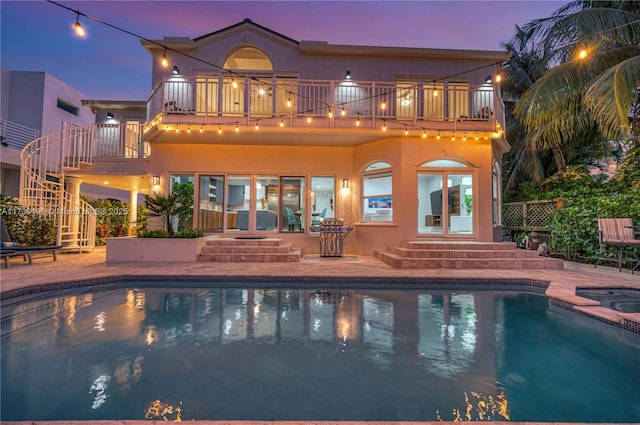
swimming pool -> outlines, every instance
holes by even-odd
[[[78,291],[55,297],[42,296],[22,302],[5,302],[2,309],[1,415],[3,420],[31,420],[182,419],[435,421],[461,419],[566,422],[640,422],[640,343],[635,334],[550,306],[545,296],[528,292],[451,289],[430,290],[217,288],[131,287]]]

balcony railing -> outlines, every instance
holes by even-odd
[[[148,142],[143,140],[143,124],[134,123],[128,124],[95,124],[95,142],[93,148],[93,158],[146,158],[150,153],[150,147]]]
[[[2,145],[17,149],[22,149],[30,142],[40,137],[40,131],[22,125],[14,122],[2,119],[0,122],[0,135],[2,138]]]
[[[173,76],[166,79],[153,90],[148,99],[147,122],[157,122],[159,116],[165,124],[213,124],[232,121],[242,124],[278,125],[281,120],[290,121],[320,118],[331,125],[327,119],[332,113],[335,118],[349,118],[362,121],[363,126],[372,126],[380,120],[418,127],[426,126],[428,122],[445,122],[454,124],[462,122],[504,122],[502,103],[493,86],[488,84],[475,86],[464,83],[367,82],[346,80],[337,81],[323,80],[306,80],[291,78],[258,78],[235,79],[224,77],[189,77]]]

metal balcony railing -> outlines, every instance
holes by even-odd
[[[20,149],[24,148],[28,143],[37,138],[40,137],[40,131],[31,128],[8,120],[2,119],[0,122],[0,135],[3,145],[11,148]]]
[[[235,119],[238,124],[252,125],[257,122],[268,125],[278,125],[280,120],[311,119],[323,119],[326,127],[326,120],[332,113],[335,118],[344,117],[363,120],[363,127],[377,120],[399,121],[408,125],[417,126],[436,121],[455,123],[464,121],[491,122],[497,121],[504,127],[502,102],[492,85],[471,85],[463,83],[369,82],[346,80],[307,80],[291,78],[256,78],[234,79],[226,77],[191,77],[173,76],[167,78],[155,88],[149,96],[147,108],[147,122],[157,124],[159,116],[164,124],[214,124]]]

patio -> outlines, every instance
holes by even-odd
[[[48,258],[38,258],[30,265],[18,258],[10,259],[10,267],[1,271],[0,279],[2,298],[6,297],[8,291],[39,285],[115,277],[156,276],[169,277],[173,276],[216,277],[281,277],[316,278],[325,277],[333,279],[343,277],[347,279],[356,277],[387,278],[427,278],[478,279],[478,269],[396,269],[372,257],[346,255],[342,257],[321,257],[317,255],[308,255],[293,266],[289,263],[251,263],[240,268],[237,263],[136,263],[106,264],[106,247],[97,247],[94,252],[82,254],[73,253],[61,254],[55,262]],[[560,303],[574,304],[580,312],[619,323],[623,320],[637,330],[640,326],[640,313],[622,313],[596,305],[592,301],[575,295],[576,288],[631,288],[640,289],[640,274],[632,275],[628,268],[620,272],[615,267],[603,266],[595,268],[590,264],[564,262],[564,270],[546,269],[534,270],[530,269],[514,270],[482,269],[482,279],[533,279],[551,283],[545,293]]]

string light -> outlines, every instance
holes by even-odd
[[[86,32],[82,25],[79,23],[79,19],[80,13],[78,12],[76,12],[76,21],[74,25],[74,30],[77,35],[81,37],[85,37],[86,36]]]
[[[466,141],[467,137],[466,136],[466,131],[463,135],[463,141]]]
[[[281,126],[279,127],[284,127],[284,122],[282,118],[279,125]]]
[[[290,97],[289,97],[287,101],[287,107],[291,108],[292,104],[292,101]]]
[[[439,132],[438,130],[436,139],[439,140],[440,140],[440,130]]]
[[[382,131],[386,132],[387,130],[386,122],[383,122],[383,124]]]
[[[256,131],[259,130],[259,125],[258,121],[256,121],[255,128]]]
[[[222,134],[222,130],[220,125],[219,124],[218,130],[218,134]]]
[[[359,114],[357,115],[356,126],[358,126],[359,128],[360,124],[360,119]]]
[[[386,108],[386,101],[387,100],[383,99],[380,105],[380,109],[385,110]]]
[[[199,131],[201,132],[199,133],[203,133],[203,126],[201,126]]]
[[[165,68],[167,68],[169,64],[168,59],[166,55],[166,49],[165,47],[163,54],[161,58],[161,65]]]
[[[346,111],[344,107],[342,107],[341,112],[341,116],[345,116],[346,115]]]
[[[404,134],[406,136],[408,136],[409,133],[407,128],[405,125]]]
[[[328,111],[328,116],[329,118],[333,118],[333,112],[331,108],[329,108]]]
[[[477,142],[478,138],[479,138],[477,132],[475,135],[475,139]]]
[[[427,134],[426,130],[424,130],[422,136],[422,138],[427,138]]]
[[[578,53],[578,59],[586,59],[588,55],[588,51],[584,48],[581,48]]]
[[[485,133],[484,138],[486,141],[488,137],[486,132]]]
[[[455,133],[452,133],[451,140],[454,141],[455,141]]]
[[[236,133],[239,132],[239,128],[238,124],[236,124],[235,131]]]
[[[191,133],[190,126],[188,126],[187,131],[187,133]]]
[[[265,91],[263,87],[264,86],[260,86],[259,91],[259,95],[262,96],[265,94]]]
[[[176,126],[175,131],[177,133],[181,132],[180,131],[178,126]]]
[[[232,88],[236,89],[238,88],[238,84],[235,79],[232,79],[231,83],[232,87]]]
[[[312,120],[311,116],[307,116],[307,123],[311,123],[312,121]]]

